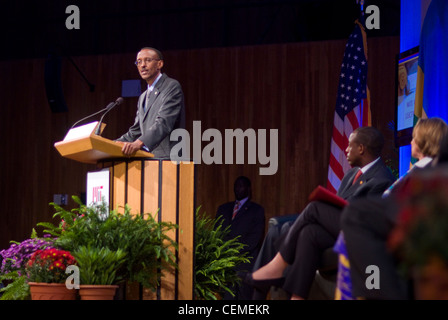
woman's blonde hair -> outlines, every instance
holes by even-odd
[[[414,127],[412,135],[415,142],[424,156],[432,157],[436,157],[439,153],[440,149],[440,145],[443,137],[448,133],[448,126],[446,122],[442,119],[437,117],[432,117],[434,118],[419,119]]]

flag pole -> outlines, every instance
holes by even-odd
[[[364,0],[356,0],[356,3],[361,5],[361,14],[363,17],[364,13]]]
[[[359,126],[362,127],[364,123],[363,118],[364,120],[364,101],[362,98],[360,106],[360,122]],[[360,4],[360,9],[361,23],[363,26],[364,22],[363,20],[364,14],[364,0],[356,0],[357,4]]]

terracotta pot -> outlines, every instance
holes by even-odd
[[[64,283],[47,283],[29,282],[30,291],[32,300],[76,300],[76,290],[72,289],[68,289]]]
[[[81,300],[113,300],[117,289],[120,286],[116,285],[80,285],[79,293]]]

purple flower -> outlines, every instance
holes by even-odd
[[[0,269],[0,274],[6,274],[12,271],[18,271],[19,273],[24,270],[27,262],[31,256],[34,252],[40,249],[47,248],[52,248],[53,239],[49,238],[33,238],[31,239],[27,239],[20,243],[12,243],[10,247],[1,251],[0,250],[0,255],[2,258],[2,263]]]

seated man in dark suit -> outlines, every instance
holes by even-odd
[[[239,241],[246,245],[242,253],[247,252],[249,257],[250,263],[238,265],[235,270],[241,275],[252,270],[253,261],[257,258],[263,240],[265,229],[265,211],[263,207],[255,202],[251,201],[252,192],[250,179],[244,176],[240,176],[235,181],[234,185],[235,201],[230,202],[220,205],[217,211],[216,218],[223,217],[223,228],[230,226],[229,238],[233,238],[240,236]],[[234,299],[230,294],[226,293],[224,299],[251,300],[253,289],[246,284],[242,283],[238,288],[234,288]]]
[[[334,246],[340,230],[340,222],[341,208],[321,201],[313,201],[302,211],[282,240],[279,251],[269,263],[246,277],[245,281],[261,291],[267,292],[271,285],[280,286],[291,294],[292,299],[307,298],[312,283],[323,251]],[[384,143],[383,134],[373,127],[359,127],[350,135],[349,144],[346,151],[349,164],[353,167],[345,175],[338,190],[338,195],[342,198],[349,201],[358,197],[363,197],[373,194],[380,194],[391,185],[394,180],[392,173],[385,165],[380,156]],[[284,279],[283,273],[287,266],[291,267]]]
[[[406,280],[399,275],[397,267],[397,262],[386,246],[387,239],[396,222],[399,203],[394,195],[405,186],[409,177],[421,171],[432,167],[431,162],[437,156],[441,162],[446,161],[446,153],[448,149],[447,140],[448,127],[444,120],[437,118],[429,119],[419,119],[413,130],[413,138],[411,142],[412,157],[419,159],[408,172],[408,173],[397,181],[385,194],[387,196],[365,199],[360,199],[353,201],[343,210],[341,220],[341,227],[344,235],[350,267],[350,273],[352,288],[351,297],[358,299],[407,299],[412,298]],[[370,273],[366,273],[366,268],[371,265],[376,265],[380,271],[380,288],[369,288],[365,285]]]

